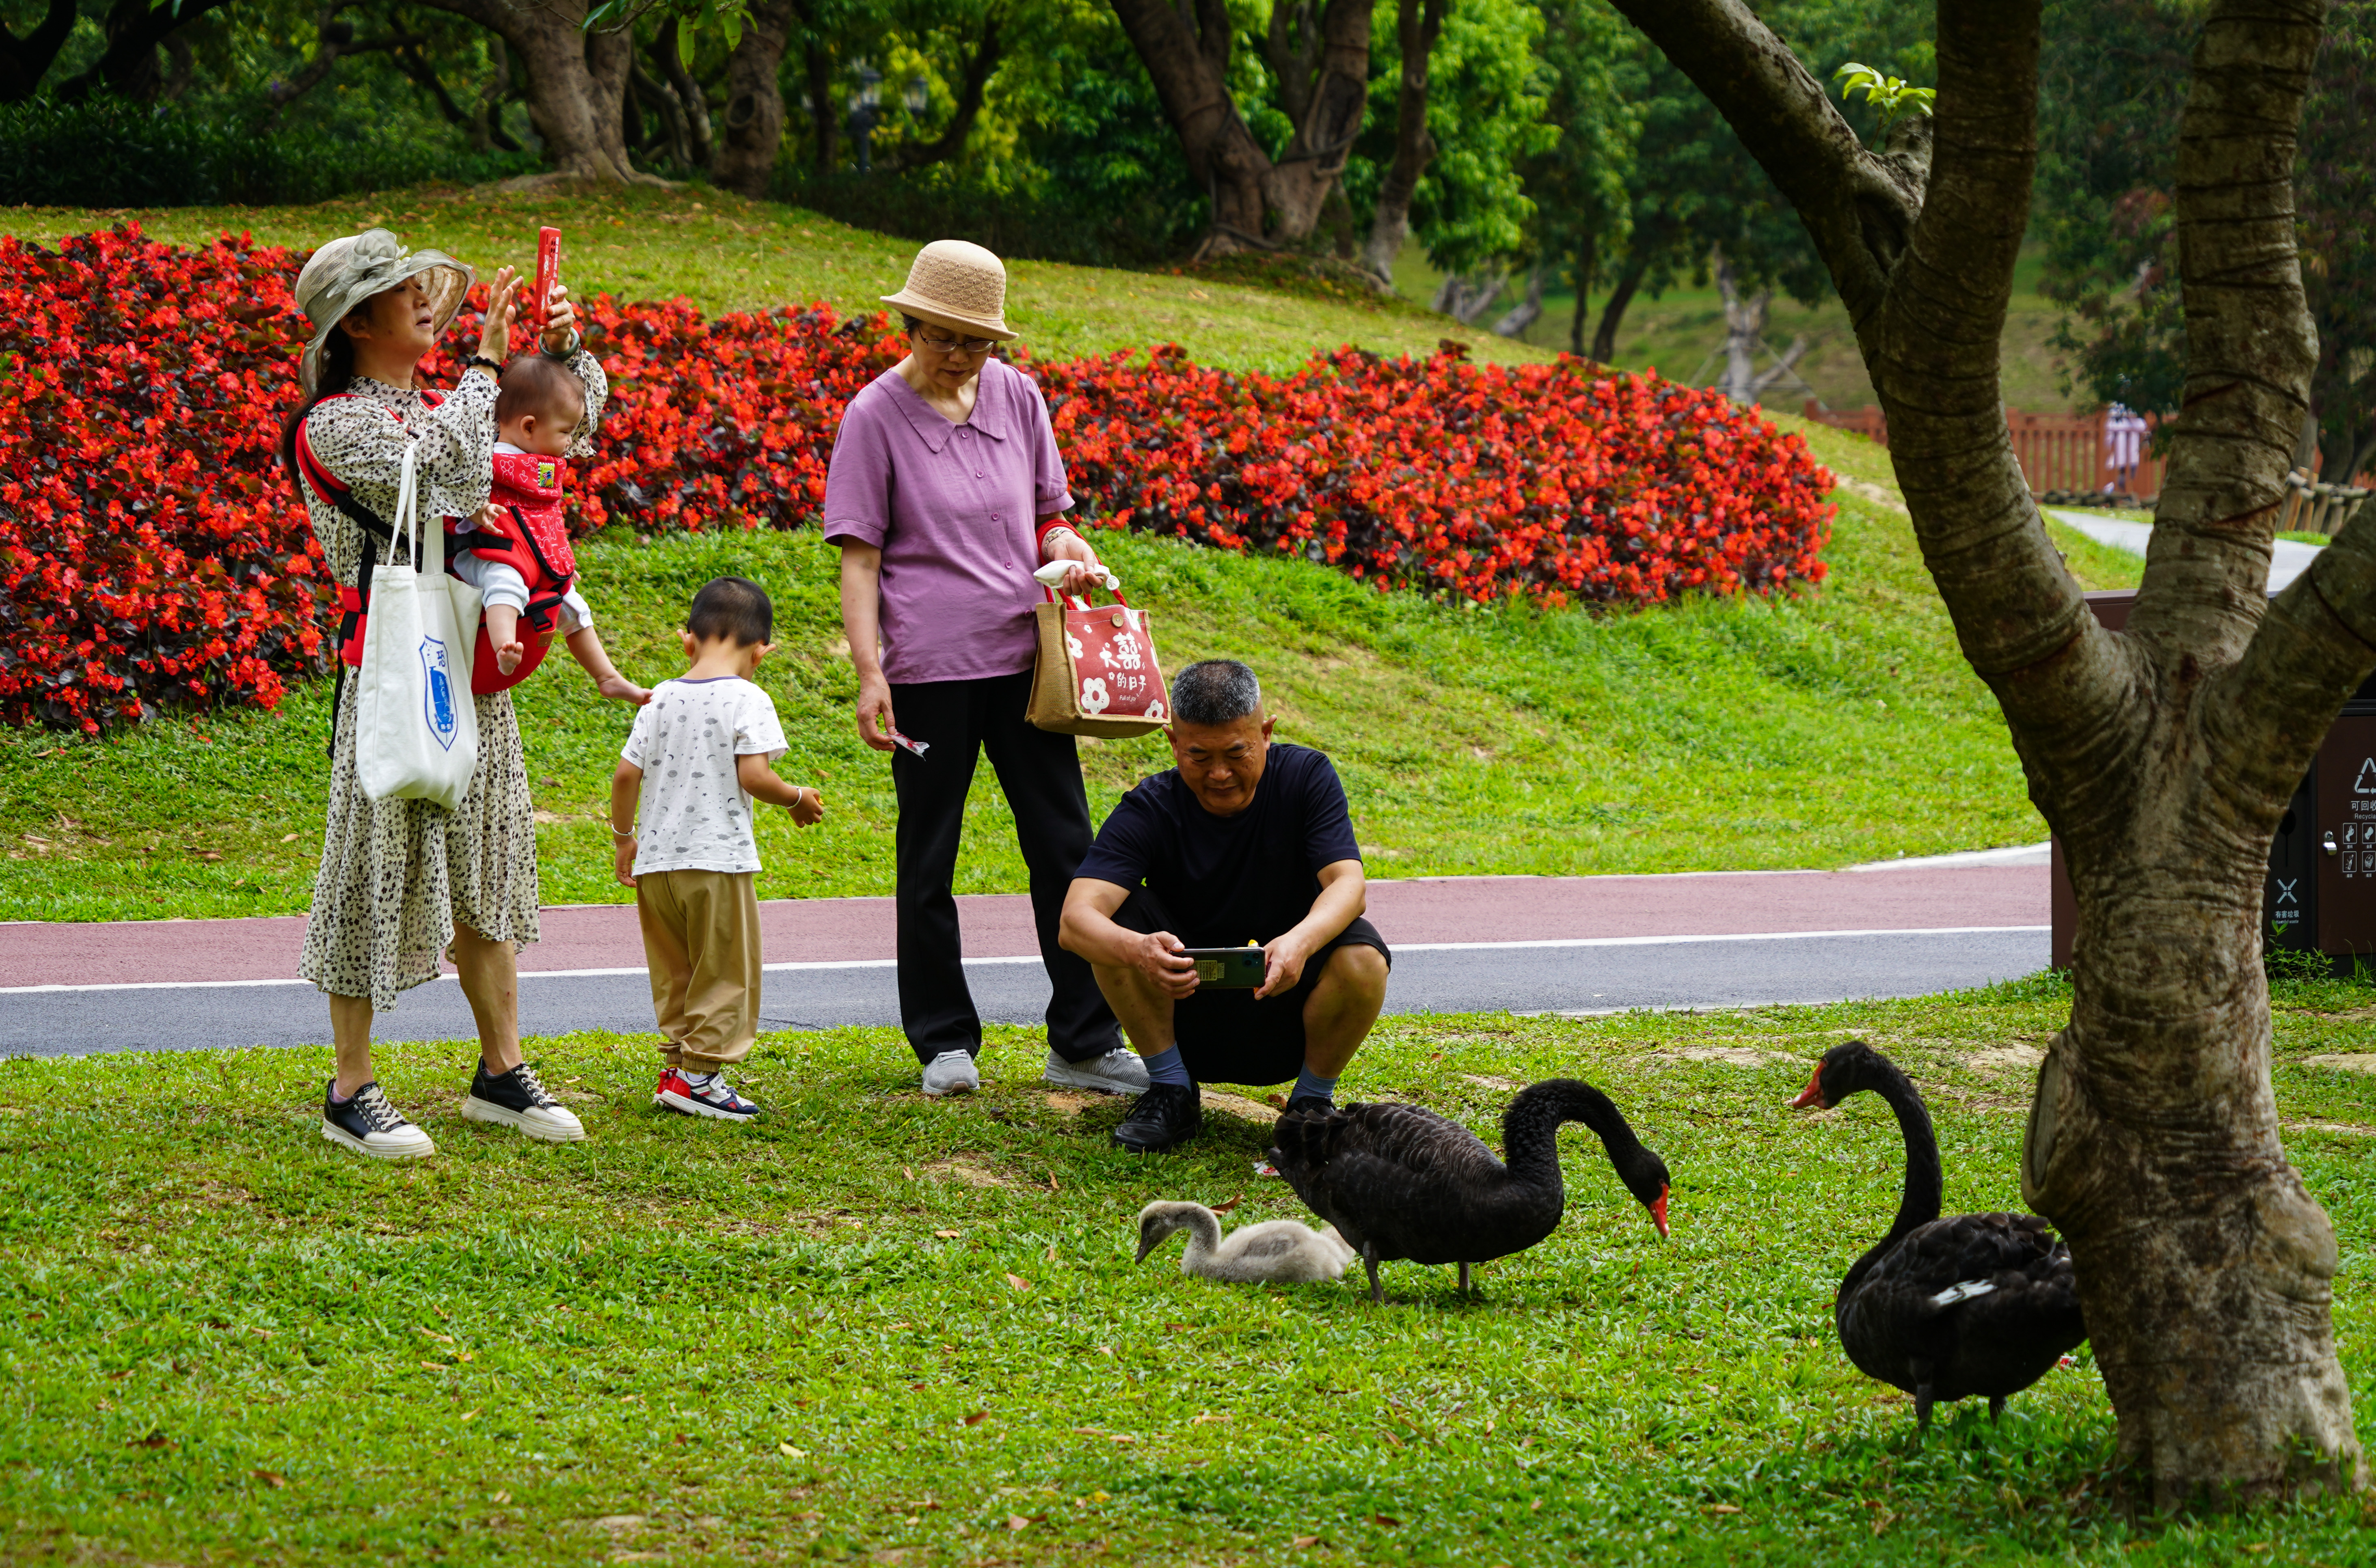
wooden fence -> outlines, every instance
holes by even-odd
[[[2101,492],[2116,480],[2103,432],[2108,414],[2041,414],[2008,410],[2005,417],[2015,452],[2034,493],[2060,491]],[[1830,410],[1812,398],[1804,405],[1806,418],[1867,436],[1886,446],[1886,421],[1880,408],[1869,405],[1855,410]],[[2151,452],[2150,434],[2140,441],[2140,460],[2127,492],[2142,498],[2159,494],[2165,463]],[[2148,426],[2158,422],[2158,416],[2147,415]]]

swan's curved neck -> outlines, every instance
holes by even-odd
[[[1859,1262],[1847,1277],[1851,1283],[1909,1231],[1940,1217],[1942,1194],[1942,1174],[1940,1153],[1932,1126],[1918,1089],[1894,1064],[1878,1063],[1874,1081],[1865,1085],[1890,1105],[1899,1123],[1907,1158],[1900,1206],[1889,1231]]]
[[[1189,1211],[1183,1218],[1182,1227],[1187,1232],[1184,1262],[1191,1265],[1208,1259],[1218,1252],[1223,1238],[1218,1218],[1207,1209],[1198,1207]]]
[[[1645,1152],[1626,1121],[1604,1094],[1579,1083],[1541,1087],[1522,1094],[1510,1107],[1503,1123],[1504,1163],[1514,1178],[1527,1183],[1561,1187],[1562,1181],[1558,1160],[1557,1130],[1563,1123],[1580,1122],[1599,1136],[1613,1166],[1624,1176]]]

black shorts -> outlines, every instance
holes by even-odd
[[[1185,1070],[1197,1081],[1268,1087],[1296,1079],[1303,1067],[1305,1044],[1302,1010],[1333,953],[1344,946],[1373,947],[1391,967],[1391,952],[1381,933],[1363,917],[1356,917],[1343,932],[1313,954],[1297,986],[1282,995],[1257,1001],[1252,989],[1203,989],[1174,1004],[1174,1033]],[[1135,890],[1112,918],[1126,929],[1146,933],[1172,928],[1148,893]]]

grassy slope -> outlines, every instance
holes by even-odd
[[[1133,537],[1111,544],[1140,602],[1152,607],[1167,660],[1229,652],[1255,661],[1282,709],[1282,734],[1327,748],[1345,767],[1377,873],[1595,872],[1821,865],[2031,840],[2041,834],[1988,695],[1964,667],[1895,499],[1884,452],[1820,427],[1808,435],[1847,484],[1825,589],[1791,603],[1697,603],[1615,616],[1447,609],[1372,592],[1301,561],[1249,561]],[[318,843],[327,687],[296,691],[279,713],[161,722],[112,743],[24,731],[0,734],[9,789],[0,798],[0,909],[14,918],[85,919],[283,913],[304,908]],[[622,666],[649,681],[676,669],[672,629],[694,587],[723,570],[756,576],[777,595],[786,651],[767,675],[796,741],[792,776],[825,783],[834,815],[813,834],[766,817],[766,896],[888,892],[888,770],[849,734],[849,665],[838,656],[830,552],[806,533],[637,542],[624,534],[587,545],[588,582]],[[625,711],[596,701],[572,666],[559,659],[521,694],[549,902],[612,899],[600,814]],[[633,264],[665,280],[727,278],[696,242],[719,223],[823,223],[778,208],[693,212],[691,196],[641,196]],[[1022,887],[1003,801],[983,788],[973,804],[963,886],[983,892]],[[435,226],[499,220],[414,192],[398,201],[339,206],[473,253],[470,229]],[[1097,808],[1162,761],[1158,742],[1084,748]],[[1310,345],[1349,320],[1336,305],[1250,289]],[[2134,563],[2058,527],[2055,536],[2089,586],[2117,586]],[[1128,341],[1132,316],[1078,323],[1062,352],[1101,351]],[[244,214],[267,238],[318,233],[325,212]],[[1259,358],[1262,320],[1230,307],[1229,341]],[[1171,288],[1178,279],[1083,271],[1100,290]],[[820,288],[835,255],[813,249],[778,259]],[[89,226],[92,214],[32,224],[20,212],[9,223],[26,233]],[[893,244],[843,230],[841,243],[888,256]],[[178,215],[184,237],[209,232],[216,219]],[[706,307],[754,302],[717,291]]]
[[[1615,362],[1630,369],[1656,368],[1671,376],[1706,386],[1718,373],[1725,329],[1721,297],[1712,285],[1681,288],[1634,301],[1619,330]],[[2062,386],[2061,359],[2050,341],[2062,309],[2036,291],[2043,257],[2033,252],[2017,270],[2003,338],[2003,401],[2028,411],[2057,411],[2071,406],[2071,396]],[[1811,308],[1779,296],[1770,305],[1765,339],[1777,353],[1801,334],[1811,344],[1796,368],[1821,399],[1834,409],[1852,409],[1877,402],[1842,306],[1833,298]],[[1562,350],[1569,344],[1574,301],[1572,291],[1545,296],[1543,314],[1523,336],[1533,344]],[[1408,247],[1396,269],[1398,289],[1408,299],[1431,301],[1442,277],[1415,245]],[[1515,299],[1508,289],[1472,333],[1481,334]],[[1589,344],[1606,292],[1592,300],[1584,339]],[[1776,397],[1777,405],[1796,410],[1808,394],[1796,391]]]
[[[419,188],[302,208],[118,210],[0,208],[0,232],[42,242],[136,219],[153,238],[201,244],[225,232],[252,232],[258,242],[303,248],[364,227],[389,226],[410,245],[444,248],[491,277],[498,265],[533,266],[537,227],[547,223],[564,230],[564,272],[579,293],[607,291],[635,299],[685,297],[708,315],[825,301],[844,313],[883,311],[879,297],[900,288],[916,243],[850,227],[802,209],[703,190],[636,191],[601,196],[505,196],[490,192]],[[1018,261],[1010,265],[1009,320],[1034,356],[1063,358],[1175,341],[1205,362],[1286,371],[1345,342],[1388,353],[1432,353],[1445,328],[1457,324],[1396,298],[1360,298],[1209,279]],[[1546,350],[1461,330],[1478,358],[1508,363],[1549,359]]]
[[[774,1113],[749,1128],[683,1123],[650,1111],[647,1042],[585,1035],[530,1047],[591,1129],[588,1143],[550,1150],[456,1118],[466,1047],[384,1046],[384,1076],[442,1145],[428,1165],[387,1170],[326,1148],[311,1123],[327,1051],[266,1051],[0,1063],[0,1554],[11,1562],[394,1561],[756,1562],[852,1556],[915,1564],[1179,1562],[2334,1564],[2365,1561],[2368,1503],[2169,1520],[2123,1508],[2110,1470],[2112,1421],[2093,1364],[2049,1374],[1994,1430],[1969,1403],[1918,1454],[1907,1400],[1848,1368],[1828,1321],[1832,1282],[1891,1216],[1902,1161],[1894,1122],[1869,1096],[1819,1116],[1777,1110],[1822,1048],[1853,1032],[1880,1041],[1925,1086],[1945,1150],[1950,1210],[2008,1206],[2033,1061],[2068,1010],[2068,991],[2036,983],[1957,998],[1702,1016],[1391,1019],[1351,1071],[1350,1093],[1420,1100],[1491,1131],[1510,1083],[1576,1071],[1607,1087],[1676,1173],[1673,1239],[1661,1245],[1578,1127],[1564,1134],[1570,1206],[1552,1239],[1481,1274],[1482,1301],[1455,1300],[1448,1271],[1389,1265],[1390,1304],[1373,1310],[1352,1283],[1262,1289],[1182,1277],[1177,1246],[1134,1268],[1132,1215],[1151,1197],[1245,1198],[1239,1223],[1296,1213],[1284,1184],[1248,1176],[1265,1127],[1220,1109],[1191,1150],[1155,1161],[1122,1158],[1104,1142],[1119,1107],[1044,1093],[1024,1031],[995,1031],[981,1097],[926,1103],[893,1030],[783,1035],[764,1040],[746,1080]],[[2365,990],[2278,988],[2276,1089],[2289,1152],[2344,1245],[2334,1313],[2365,1442],[2376,1441],[2370,1187],[2358,1174],[2376,1127],[2376,1077],[2309,1064],[2314,1053],[2376,1051]]]

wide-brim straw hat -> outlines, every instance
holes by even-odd
[[[390,231],[374,229],[332,240],[316,250],[300,272],[293,290],[295,301],[315,329],[301,359],[301,383],[309,398],[317,386],[325,347],[338,324],[374,296],[417,277],[431,274],[425,285],[434,315],[434,332],[441,337],[463,304],[475,278],[473,268],[437,250],[407,251]]]
[[[1007,275],[998,256],[984,247],[959,240],[939,240],[927,244],[916,255],[904,289],[882,301],[913,315],[929,315],[997,339],[1010,339],[1018,335],[1004,323],[1003,311]]]

